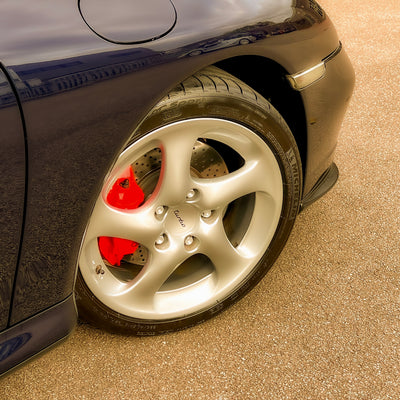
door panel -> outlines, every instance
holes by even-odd
[[[0,68],[0,331],[6,328],[19,249],[24,207],[25,177],[25,157],[23,129],[19,110],[14,93],[3,71]]]

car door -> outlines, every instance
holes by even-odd
[[[25,187],[25,157],[24,132],[19,109],[15,94],[4,68],[0,63],[0,191],[0,331],[4,330],[8,324],[10,304],[12,296],[13,284],[16,271],[23,222]]]

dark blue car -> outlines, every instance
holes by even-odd
[[[314,0],[202,0],[140,0],[20,1],[6,0],[0,4],[0,256],[0,375],[69,334],[78,316],[98,326],[116,332],[151,335],[182,329],[206,320],[238,300],[259,282],[279,255],[288,238],[298,213],[333,187],[339,173],[333,161],[339,128],[354,85],[353,70],[328,16]]]

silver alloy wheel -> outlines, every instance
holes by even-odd
[[[216,305],[227,297],[247,279],[267,249],[277,228],[281,213],[283,197],[282,177],[278,163],[269,146],[256,134],[244,126],[227,120],[208,118],[197,118],[173,123],[151,132],[130,145],[123,151],[107,178],[89,221],[81,251],[79,263],[82,276],[89,289],[100,301],[113,310],[129,317],[147,320],[169,320],[200,312]],[[107,195],[122,172],[155,149],[161,150],[161,165],[155,177],[145,178],[155,182],[142,205],[133,210],[116,209],[107,203]],[[193,164],[193,150],[197,143],[214,143],[221,143],[243,158],[242,165],[229,173],[210,178],[196,174]],[[128,276],[118,273],[118,268],[107,264],[99,252],[98,238],[102,236],[129,239],[139,244],[143,256],[141,265],[131,257],[130,262],[139,267],[137,273]]]

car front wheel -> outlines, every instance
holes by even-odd
[[[289,129],[277,111],[262,97],[241,81],[219,69],[210,67],[187,79],[160,102],[149,114],[123,150],[108,175],[88,223],[80,254],[76,293],[78,308],[81,316],[99,326],[115,331],[149,335],[181,329],[202,322],[234,303],[256,285],[273,264],[286,242],[298,211],[301,193],[301,164],[295,141]]]

